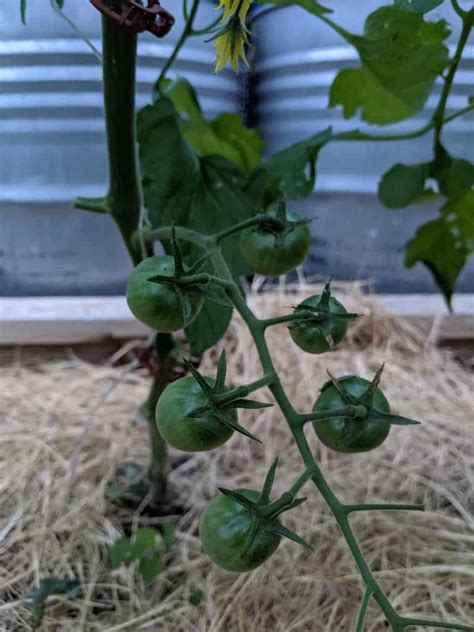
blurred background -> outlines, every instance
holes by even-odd
[[[2,150],[0,165],[0,296],[122,295],[130,264],[118,233],[109,217],[72,210],[72,200],[77,196],[102,196],[108,184],[101,88],[101,66],[82,37],[100,48],[100,20],[95,9],[86,0],[67,0],[64,11],[77,30],[42,2],[29,3],[27,25],[21,24],[18,7],[0,6],[0,131]],[[357,64],[356,53],[320,20],[308,20],[304,11],[294,6],[267,13],[255,10],[251,19],[254,47],[250,52],[252,71],[236,76],[229,71],[213,75],[214,46],[196,37],[186,44],[170,76],[184,76],[194,84],[207,116],[212,117],[223,111],[242,112],[250,126],[257,126],[266,142],[267,155],[331,126],[338,132],[365,125],[343,119],[339,108],[327,109],[328,88],[339,69]],[[398,210],[387,210],[377,198],[377,183],[383,173],[396,162],[416,162],[431,158],[431,134],[411,141],[384,143],[334,143],[325,148],[319,159],[316,191],[305,200],[291,203],[294,210],[318,220],[312,223],[313,247],[304,272],[315,280],[367,280],[381,293],[433,293],[438,291],[428,271],[420,264],[409,270],[403,266],[403,247],[421,224],[436,215],[437,202]],[[138,75],[138,107],[147,103],[160,69],[180,34],[182,19],[176,10],[177,23],[164,41],[147,34],[141,36]],[[474,160],[474,112],[446,125],[444,143],[455,156]],[[380,0],[331,0],[336,20],[351,31],[361,32],[366,15],[381,5]],[[462,107],[474,84],[474,46],[468,46],[448,104],[448,110]],[[422,114],[389,129],[400,133],[420,127],[431,115],[440,89],[438,84]],[[457,292],[474,292],[474,266],[472,262],[465,269],[457,285]],[[449,2],[429,14],[429,20],[443,18],[458,25]],[[199,9],[198,27],[215,19],[214,5],[205,2]]]

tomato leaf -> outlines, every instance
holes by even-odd
[[[417,201],[424,193],[425,182],[430,172],[430,167],[429,163],[424,163],[409,165],[398,163],[384,174],[379,184],[378,195],[383,204],[388,208],[403,208]]]
[[[351,118],[360,108],[362,119],[369,123],[383,125],[394,123],[413,115],[423,107],[432,89],[435,79],[448,65],[448,48],[442,43],[451,34],[444,20],[433,23],[424,21],[421,15],[409,12],[398,6],[385,6],[369,15],[365,23],[363,37],[344,32],[345,39],[357,49],[362,64],[360,68],[342,70],[336,77],[330,89],[330,107],[342,105],[345,118]]]
[[[203,591],[196,589],[191,594],[189,598],[189,600],[190,604],[194,606],[198,606],[201,602],[204,595]]]
[[[316,0],[294,0],[293,4],[298,6],[310,13],[314,15],[319,16],[332,13],[334,11],[329,8],[324,6]],[[277,5],[281,5],[285,6],[288,5],[288,0],[260,0],[261,4],[269,3]]]
[[[254,214],[254,206],[244,190],[248,179],[240,168],[221,155],[201,155],[188,140],[182,126],[182,120],[171,99],[162,96],[153,104],[142,109],[138,116],[138,138],[145,204],[152,225],[156,227],[169,225],[184,226],[208,234],[228,228]],[[185,330],[194,354],[198,355],[218,340],[226,330],[232,314],[232,308],[214,304],[210,296],[196,320]],[[246,274],[250,271],[241,257],[237,237],[229,237],[222,248],[234,275]],[[185,84],[177,85],[175,101],[181,111],[188,110],[190,120],[200,116],[197,101]],[[185,256],[195,259],[202,253],[190,247],[183,251]]]
[[[468,259],[468,250],[454,235],[446,219],[442,217],[427,223],[420,227],[411,241],[407,245],[405,257],[405,266],[411,267],[420,261],[430,270],[443,293],[449,307],[457,278]]]
[[[237,165],[242,171],[249,173],[258,167],[261,161],[261,156],[265,143],[259,135],[258,131],[246,128],[240,115],[228,113],[223,113],[211,121],[206,120],[203,114],[194,89],[189,82],[181,78],[173,81],[167,79],[162,84],[161,93],[170,99],[180,116],[180,124],[183,135],[199,156],[220,155]],[[159,100],[160,96],[155,90],[155,100]]]
[[[125,561],[129,557],[130,553],[130,542],[128,537],[124,536],[114,542],[109,552],[111,563],[113,568],[119,568]]]
[[[32,624],[33,629],[37,629],[41,625],[48,597],[56,595],[64,595],[70,599],[74,599],[78,597],[81,591],[80,583],[75,579],[67,579],[52,576],[41,580],[39,586],[35,589],[24,594],[23,598],[27,603],[25,604],[32,614],[33,619]]]
[[[431,175],[438,181],[440,193],[450,200],[456,200],[471,188],[474,184],[474,165],[468,161],[463,159],[453,158],[444,151],[441,155],[436,158],[431,167]]]
[[[20,0],[20,8],[21,20],[24,25],[26,25],[26,16],[27,0]]]
[[[146,583],[153,581],[165,568],[160,552],[156,554],[150,557],[142,557],[139,562],[138,569],[143,578]]]
[[[216,306],[211,300],[206,299],[202,308],[198,316],[185,330],[187,338],[191,346],[191,351],[194,356],[199,356],[207,349],[215,344],[225,333],[230,323],[232,316],[232,307],[220,305]]]
[[[426,13],[434,9],[442,4],[444,0],[394,0],[394,4],[405,10],[413,13],[422,14]]]
[[[308,196],[314,189],[316,177],[316,163],[319,152],[323,146],[331,140],[333,130],[329,128],[312,136],[306,140],[295,144],[271,156],[264,168],[268,181],[278,181],[282,192],[290,199],[299,199]]]

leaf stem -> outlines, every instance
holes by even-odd
[[[132,236],[138,227],[141,204],[141,191],[136,147],[135,112],[135,79],[137,38],[136,34],[124,28],[104,16],[102,22],[103,44],[103,85],[109,168],[109,189],[106,199],[106,208],[115,221],[134,264],[140,263],[142,257],[139,246],[133,243]]]
[[[186,10],[183,10],[185,21],[185,25],[181,34],[170,56],[165,63],[155,84],[156,90],[161,91],[161,85],[167,73],[175,61],[179,52],[188,38],[193,35],[193,24],[199,5],[199,0],[193,0],[189,14],[188,15]]]
[[[364,632],[364,627],[367,613],[369,604],[372,596],[372,592],[368,587],[365,592],[364,596],[359,613],[356,625],[356,632]]]
[[[274,373],[269,373],[249,384],[240,386],[215,397],[215,401],[221,404],[232,401],[236,399],[244,398],[253,392],[271,384],[274,381],[275,377]]]
[[[355,418],[362,417],[367,413],[367,409],[363,406],[351,405],[336,410],[316,412],[316,411],[299,415],[299,422],[301,426],[309,422],[313,422],[330,418],[347,417]]]
[[[441,134],[445,120],[445,112],[450,91],[457,71],[461,60],[462,54],[473,26],[472,20],[468,18],[469,14],[465,14],[463,18],[461,31],[453,60],[451,65],[443,87],[438,105],[435,111],[431,122],[435,133],[434,138],[434,151],[437,152],[439,146]]]
[[[380,510],[393,510],[416,511],[424,511],[424,505],[402,504],[346,504],[345,507],[346,514],[349,514],[353,512],[367,511]]]

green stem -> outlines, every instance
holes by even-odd
[[[444,84],[438,105],[433,115],[432,122],[435,134],[434,139],[434,150],[437,154],[441,134],[445,120],[445,113],[447,102],[453,82],[461,60],[463,51],[467,42],[471,30],[473,26],[472,21],[464,15],[462,28],[452,63]]]
[[[458,0],[451,0],[451,4],[454,10],[457,14],[457,15],[463,19],[465,18],[467,12],[464,11],[459,4]]]
[[[352,405],[331,411],[314,412],[302,414],[299,415],[299,421],[300,425],[325,419],[343,417],[358,418],[362,418],[367,414],[367,409],[363,406]]]
[[[364,632],[364,627],[367,613],[369,604],[372,596],[371,590],[367,588],[362,602],[357,621],[356,626],[356,632]]]
[[[349,514],[353,512],[367,511],[380,510],[391,510],[420,511],[424,511],[424,505],[400,504],[381,504],[349,504],[345,505],[346,514]]]
[[[166,385],[156,378],[154,378],[151,386],[149,395],[145,405],[145,416],[147,421],[149,432],[151,451],[151,455],[150,462],[147,473],[147,478],[151,487],[153,498],[158,499],[162,498],[166,495],[168,456],[167,445],[159,433],[155,418],[155,410],[158,399]]]
[[[315,461],[300,423],[300,415],[296,412],[288,398],[277,376],[275,380],[269,387],[285,417],[292,433],[306,468],[312,472],[311,478],[319,490],[334,515],[347,542],[361,574],[367,586],[371,589],[375,599],[389,621],[398,621],[398,616],[370,570],[366,562],[357,540],[354,535],[347,518],[344,507],[332,491]],[[232,282],[232,287],[229,288],[228,293],[238,311],[248,327],[251,333],[258,352],[263,369],[265,373],[276,373],[270,353],[264,337],[264,329],[260,320],[256,318],[246,303],[233,279],[220,249],[216,249],[211,257],[217,273],[224,279]]]
[[[222,404],[238,399],[246,397],[253,392],[271,384],[275,378],[275,374],[267,374],[251,383],[236,388],[221,395],[215,397],[215,401]]]
[[[167,73],[175,61],[181,49],[188,38],[193,35],[193,24],[199,5],[199,0],[193,0],[193,3],[189,15],[183,11],[185,19],[185,26],[170,56],[167,60],[161,71],[157,81],[155,85],[157,90],[160,91],[162,83]]]
[[[210,243],[210,238],[194,230],[183,227],[176,227],[176,236],[179,240],[183,240],[206,249]],[[171,237],[171,229],[168,227],[164,227],[151,230],[145,227],[143,234],[143,238],[149,243],[170,239]],[[136,232],[133,238],[134,243],[138,241],[138,235]]]
[[[259,224],[264,220],[268,222],[273,219],[263,214],[259,214],[230,227],[214,235],[214,239],[216,244],[221,243],[224,239],[245,229]],[[278,225],[282,225],[277,219],[275,223],[279,222]]]
[[[132,236],[138,228],[141,203],[141,193],[136,145],[135,114],[135,80],[137,36],[129,30],[124,28],[104,16],[102,22],[103,46],[103,85],[110,182],[106,202],[107,209],[117,225],[134,264],[140,263],[141,257],[140,247],[132,242]]]

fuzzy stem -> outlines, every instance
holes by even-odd
[[[185,26],[170,56],[167,60],[162,69],[156,83],[156,87],[158,91],[161,89],[161,85],[167,73],[175,61],[179,52],[187,39],[193,35],[193,24],[199,5],[199,0],[194,0],[189,15],[187,13],[184,9],[183,12],[185,19]]]
[[[109,168],[109,189],[106,200],[107,209],[117,225],[134,264],[140,263],[141,255],[138,245],[132,244],[132,236],[138,227],[141,203],[141,194],[136,146],[135,119],[135,81],[137,36],[133,33],[103,16],[102,21],[103,47],[103,85]],[[110,2],[112,7],[116,3]]]
[[[110,183],[105,205],[108,212],[116,222],[133,263],[137,264],[141,261],[142,255],[139,243],[133,239],[139,223],[141,203],[141,191],[136,141],[136,121],[135,108],[137,35],[103,16],[102,21],[103,47],[103,86]],[[164,385],[155,378],[152,383],[146,408],[151,442],[152,456],[148,472],[149,481],[153,489],[155,499],[161,499],[166,488],[167,446],[159,433],[154,420],[154,411],[156,400]],[[157,351],[162,362],[164,358],[159,344],[163,343],[166,357],[172,340],[170,336],[157,336]],[[117,0],[109,0],[111,6],[117,6]]]
[[[450,91],[457,71],[460,63],[463,52],[473,26],[473,22],[467,13],[463,18],[461,31],[453,60],[446,78],[439,102],[432,119],[432,124],[435,132],[434,139],[434,150],[436,154],[440,142],[440,138],[445,120],[445,112]],[[471,14],[474,16],[474,12]]]

